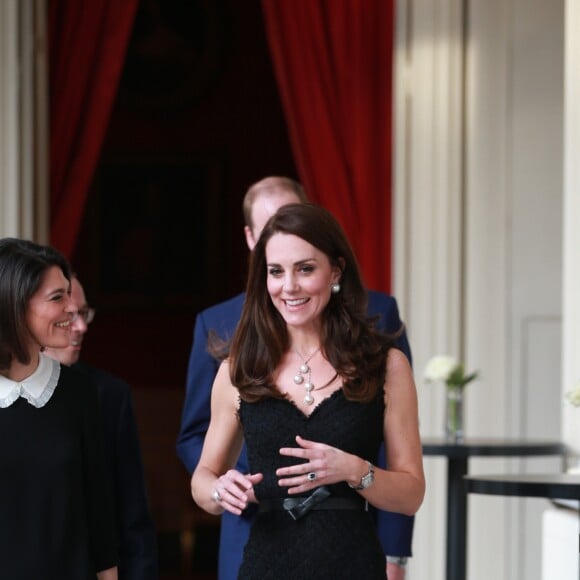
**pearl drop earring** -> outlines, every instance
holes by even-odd
[[[331,285],[331,292],[334,294],[338,294],[340,291],[341,287],[339,283],[335,283]]]

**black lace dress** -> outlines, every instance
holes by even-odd
[[[284,510],[258,513],[250,533],[239,575],[239,579],[292,579],[301,580],[335,578],[370,580],[385,579],[385,558],[377,536],[371,515],[363,510],[312,510],[304,517],[296,521]],[[289,498],[285,488],[279,486],[275,472],[278,467],[296,464],[298,459],[279,455],[280,447],[296,447],[295,436],[299,435],[306,439],[331,445],[374,462],[383,436],[382,430],[384,406],[382,388],[371,403],[348,402],[340,389],[321,402],[308,418],[289,400],[269,399],[256,403],[240,402],[240,415],[252,473],[264,473],[264,479],[255,489],[257,500]],[[353,497],[359,495],[344,482],[328,486],[334,496]]]

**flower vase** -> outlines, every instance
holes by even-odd
[[[463,441],[464,434],[463,411],[463,387],[449,384],[446,388],[446,405],[445,428],[445,434],[447,439],[454,442],[459,443]]]

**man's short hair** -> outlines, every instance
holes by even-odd
[[[243,210],[245,225],[253,230],[252,217],[252,208],[255,201],[259,196],[264,195],[268,196],[283,193],[291,193],[296,195],[301,202],[306,203],[309,201],[301,184],[291,178],[279,176],[269,176],[251,185],[244,196],[243,203]]]

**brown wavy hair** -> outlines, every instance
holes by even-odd
[[[238,389],[242,400],[255,402],[267,397],[284,397],[274,386],[273,378],[278,365],[290,346],[286,323],[271,301],[267,288],[266,246],[271,237],[278,233],[296,235],[324,253],[332,265],[341,268],[340,292],[332,295],[322,314],[321,351],[343,379],[343,390],[347,399],[355,401],[371,401],[385,380],[387,350],[394,344],[393,338],[378,332],[367,317],[367,294],[354,253],[340,225],[328,211],[317,205],[300,203],[282,206],[268,221],[251,256],[245,301],[241,317],[229,350],[230,380]]]

